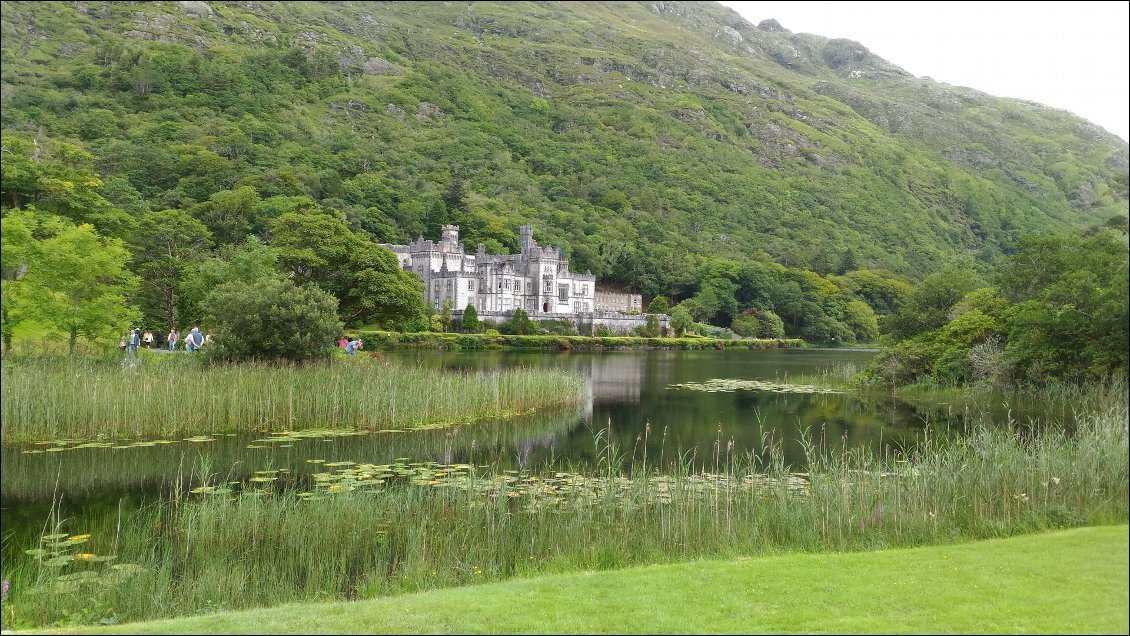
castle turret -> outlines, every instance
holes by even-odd
[[[442,243],[448,245],[455,246],[459,241],[459,227],[455,225],[444,225],[442,228]]]
[[[532,232],[532,226],[524,225],[520,227],[521,253],[524,254],[528,254],[535,245]]]

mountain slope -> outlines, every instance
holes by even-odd
[[[989,263],[1022,232],[1063,231],[1126,215],[1127,143],[1070,113],[915,78],[856,43],[789,32],[770,20],[757,27],[717,4],[656,1],[593,3],[203,3],[3,3],[3,127],[6,135],[70,140],[93,152],[106,197],[128,210],[185,208],[203,220],[221,244],[266,230],[273,215],[310,205],[339,210],[358,228],[385,242],[436,234],[444,221],[460,224],[466,244],[486,242],[491,249],[517,248],[517,226],[531,222],[540,241],[565,245],[575,268],[646,294],[691,292],[699,269],[710,259],[766,259],[823,272],[870,266],[917,277],[955,259]]]

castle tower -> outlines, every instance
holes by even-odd
[[[442,234],[441,238],[443,244],[454,246],[458,244],[459,238],[459,227],[455,225],[444,225],[442,228]]]
[[[532,235],[532,226],[524,225],[520,227],[521,253],[527,255],[535,244]]]

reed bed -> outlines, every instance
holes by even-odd
[[[80,361],[70,364],[37,364],[5,361],[2,366],[2,403],[0,407],[0,443],[63,439],[147,439],[211,433],[252,433],[313,428],[375,430],[432,427],[516,414],[540,408],[579,403],[587,390],[580,375],[549,369],[513,369],[489,372],[451,372],[361,359],[302,366],[251,364],[204,366],[181,356],[144,356],[125,366]]]
[[[880,456],[867,452],[824,453],[807,444],[809,473],[797,476],[783,460],[779,443],[768,442],[763,452],[745,455],[721,443],[705,461],[669,455],[663,463],[632,456],[598,433],[595,438],[598,467],[582,475],[564,470],[547,474],[495,473],[489,467],[425,466],[370,488],[325,490],[313,498],[292,490],[246,490],[240,495],[184,495],[154,504],[127,518],[46,520],[44,532],[78,532],[94,534],[81,548],[92,555],[112,555],[138,573],[124,580],[102,576],[106,563],[73,561],[61,571],[93,571],[88,583],[59,582],[59,568],[48,568],[6,537],[3,576],[11,578],[13,591],[5,606],[29,626],[77,617],[84,621],[132,620],[327,598],[360,598],[547,573],[794,551],[840,551],[933,544],[998,537],[1062,527],[1128,522],[1128,411],[1125,398],[1120,405],[1081,416],[1070,433],[1057,427],[1019,428],[984,421],[960,439],[925,438],[915,449]],[[201,468],[197,482],[215,478]]]

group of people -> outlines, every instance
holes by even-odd
[[[356,355],[358,350],[363,349],[363,340],[359,338],[348,339],[343,336],[339,341],[338,346],[348,355]]]
[[[135,327],[124,337],[119,340],[119,348],[131,355],[135,355],[139,347],[143,346],[147,349],[161,348],[158,338],[149,329],[142,333],[140,329]],[[183,344],[184,349],[189,352],[196,352],[212,341],[211,333],[202,334],[198,327],[194,326],[189,333],[184,337]],[[175,328],[168,333],[166,340],[166,344],[168,352],[173,352],[181,341],[181,335]]]

